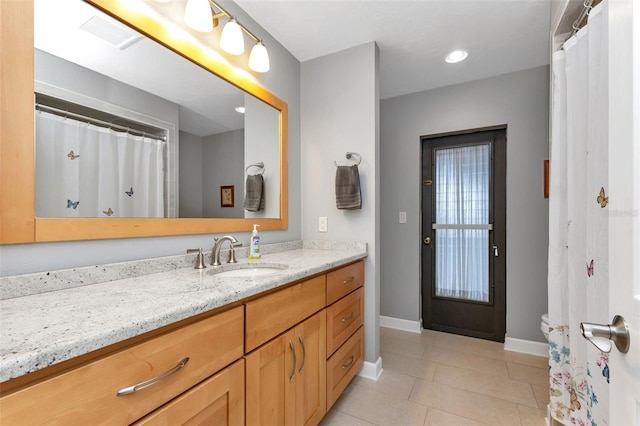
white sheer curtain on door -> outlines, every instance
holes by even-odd
[[[164,143],[154,139],[111,130],[38,110],[36,114],[36,215],[40,217],[164,217]]]
[[[488,302],[489,298],[488,282],[489,276],[488,254],[489,250],[488,230],[490,191],[490,144],[437,149],[435,155],[436,225],[445,229],[436,229],[436,296],[466,299]],[[484,225],[485,229],[473,229],[478,225]]]
[[[553,105],[550,185],[549,258],[548,269],[550,378],[551,416],[564,424],[595,425],[607,425],[609,418],[609,377],[608,354],[601,352],[580,335],[580,322],[585,321],[608,324],[608,206],[608,128],[606,40],[603,36],[603,19],[600,5],[590,12],[588,25],[564,44],[564,50],[553,55]]]

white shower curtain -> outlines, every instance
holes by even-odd
[[[36,216],[44,217],[164,217],[164,142],[123,132],[118,132],[38,110],[36,114]]]
[[[591,11],[588,25],[564,44],[564,50],[553,54],[553,104],[550,185],[549,261],[548,266],[549,308],[550,401],[551,415],[563,424],[594,425],[607,425],[609,417],[608,385],[609,379],[608,354],[601,352],[581,336],[579,327],[582,320],[605,324],[609,323],[608,306],[608,158],[606,41],[603,36],[603,19],[600,5]]]

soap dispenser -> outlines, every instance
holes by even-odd
[[[257,229],[260,225],[254,223],[250,245],[249,259],[258,259],[261,257],[260,248],[260,237]]]

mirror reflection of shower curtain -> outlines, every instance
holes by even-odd
[[[164,217],[164,142],[150,138],[120,132],[48,113],[43,111],[36,111],[36,216],[41,217]]]

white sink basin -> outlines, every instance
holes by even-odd
[[[247,277],[262,276],[281,272],[288,267],[287,265],[277,264],[239,264],[241,265],[227,266],[222,266],[222,269],[218,270],[211,270],[210,274],[220,277]]]

